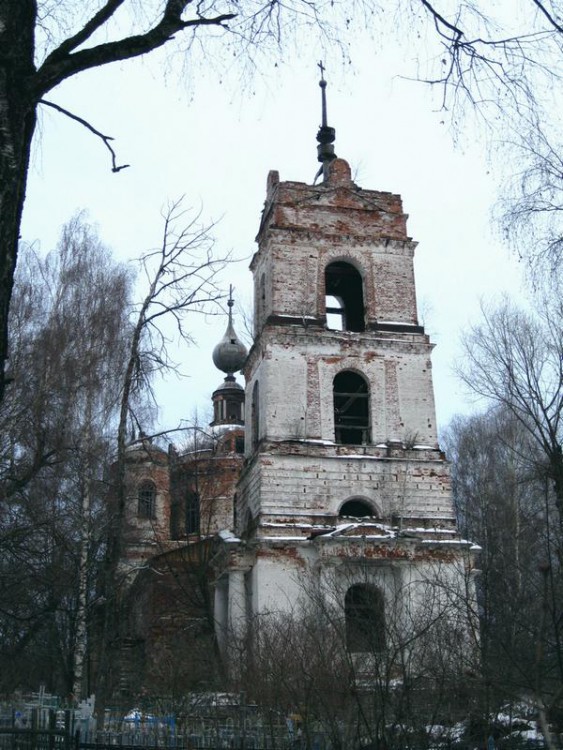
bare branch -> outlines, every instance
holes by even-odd
[[[556,22],[556,21],[553,17],[549,12],[543,3],[538,0],[532,0],[533,3],[548,20],[551,25],[560,33],[563,34],[563,26]]]
[[[446,34],[441,30],[441,26],[443,26],[451,32],[452,32],[454,41],[459,41],[464,35],[463,31],[455,25],[449,22],[437,11],[433,7],[428,0],[421,0],[422,5],[433,15],[435,23],[436,29],[440,35],[449,40],[451,40],[451,36]]]
[[[90,48],[80,50],[71,54],[61,49],[62,45],[53,54],[48,56],[35,74],[33,82],[33,90],[38,98],[64,80],[80,72],[106,64],[143,55],[154,50],[170,41],[176,33],[191,28],[210,26],[221,27],[236,16],[232,12],[210,17],[198,16],[185,22],[182,18],[183,11],[191,4],[191,0],[167,0],[160,19],[147,33],[127,37],[113,42],[103,43]],[[117,8],[118,0],[110,1],[100,12],[109,18]],[[90,23],[94,25],[104,22],[97,14]],[[74,38],[70,42],[71,48],[75,48]],[[93,31],[89,32],[82,30],[84,34],[90,35]]]
[[[110,144],[110,141],[114,140],[112,137],[105,135],[92,126],[89,122],[59,105],[56,104],[47,100],[41,99],[39,103],[52,108],[73,120],[77,121],[95,135],[100,138],[110,153],[112,162],[112,172],[116,173],[131,166],[127,164],[117,166],[117,164],[115,151]]]
[[[123,4],[124,0],[107,0],[106,4],[82,27],[79,32],[65,40],[48,56],[45,62],[55,61],[63,57],[82,44],[88,39],[112,17],[117,9]]]

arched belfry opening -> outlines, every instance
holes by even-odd
[[[339,514],[340,517],[365,518],[367,517],[372,518],[377,518],[377,515],[369,504],[364,500],[360,498],[352,498],[343,503],[340,509]]]
[[[327,325],[328,329],[356,332],[361,332],[365,330],[365,314],[362,276],[354,266],[345,262],[338,261],[328,265],[325,270],[325,294]]]
[[[364,445],[370,443],[369,396],[369,387],[365,377],[353,371],[342,371],[335,376],[333,384],[335,443],[353,445]]]
[[[353,653],[358,652],[372,653],[381,651],[385,646],[385,624],[384,595],[380,588],[366,584],[355,584],[346,591],[345,600],[346,639],[348,650]]]

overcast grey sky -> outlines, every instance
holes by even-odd
[[[278,169],[281,179],[311,182],[317,169],[315,136],[321,118],[317,57],[305,50],[295,64],[276,67],[273,59],[262,75],[238,91],[235,77],[221,81],[216,70],[185,83],[177,75],[162,79],[162,55],[92,71],[67,82],[48,97],[114,137],[119,161],[132,167],[112,175],[107,154],[101,143],[79,125],[50,110],[44,110],[34,151],[22,232],[26,241],[38,241],[45,252],[55,246],[60,227],[76,210],[87,209],[91,221],[98,224],[101,237],[120,258],[129,259],[158,244],[162,227],[161,208],[183,194],[187,205],[202,208],[205,221],[220,221],[215,231],[219,254],[230,250],[238,261],[223,273],[224,288],[233,282],[237,304],[251,307],[251,276],[247,266],[253,253],[268,170]],[[329,121],[336,130],[336,153],[350,162],[357,183],[366,188],[400,193],[409,217],[408,232],[417,241],[416,268],[419,310],[436,347],[433,357],[438,424],[443,426],[454,413],[470,409],[452,372],[462,330],[479,316],[479,299],[505,291],[517,296],[520,274],[517,262],[499,243],[490,225],[490,211],[496,199],[496,187],[477,136],[466,132],[457,148],[453,145],[447,113],[442,112],[426,86],[400,77],[413,70],[406,52],[397,48],[377,56],[367,39],[356,48],[353,67],[343,67],[338,57],[326,59]],[[211,350],[224,332],[226,319],[193,317],[191,326],[198,345],[178,352],[186,379],[172,379],[158,388],[162,425],[173,426],[181,419],[191,419],[195,407],[206,413],[212,391],[224,377],[211,363]]]

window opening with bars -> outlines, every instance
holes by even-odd
[[[370,443],[369,414],[369,390],[367,381],[360,374],[350,371],[343,371],[336,375],[333,382],[334,413],[335,431],[335,442],[342,444],[356,444],[361,445]]]

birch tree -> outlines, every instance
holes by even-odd
[[[58,249],[44,258],[24,248],[12,311],[12,396],[1,407],[0,476],[2,492],[0,507],[0,545],[2,549],[2,673],[8,681],[16,676],[24,652],[34,653],[37,664],[29,676],[44,668],[41,680],[51,680],[51,687],[80,695],[86,651],[86,636],[96,575],[107,531],[104,503],[103,474],[112,449],[111,435],[115,430],[128,342],[132,276],[127,268],[114,261],[91,227],[77,216],[64,227]],[[45,665],[58,656],[58,665],[49,670]]]
[[[154,378],[176,368],[168,349],[173,338],[186,346],[192,342],[186,314],[209,313],[223,296],[216,279],[228,258],[215,256],[210,228],[175,202],[165,214],[161,246],[144,254],[139,262],[139,303],[134,303],[132,269],[115,261],[90,226],[77,216],[64,228],[58,249],[43,259],[30,248],[23,252],[12,313],[13,380],[10,399],[1,404],[0,475],[0,544],[2,548],[2,626],[6,684],[17,674],[17,659],[34,639],[52,629],[51,640],[44,653],[59,654],[65,670],[45,670],[59,690],[80,697],[89,680],[85,670],[93,597],[100,595],[102,560],[105,565],[105,644],[118,638],[119,581],[115,577],[115,565],[121,553],[124,500],[125,451],[131,432],[148,434],[152,429],[150,405]],[[110,675],[110,648],[102,650],[104,682]],[[111,488],[105,478],[111,462],[117,463]],[[106,502],[108,490],[118,501],[111,509]]]

